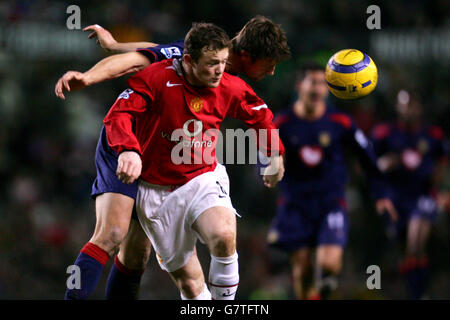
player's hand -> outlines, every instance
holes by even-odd
[[[396,168],[400,165],[401,161],[400,157],[398,154],[394,153],[389,153],[385,155],[378,158],[377,163],[378,166],[381,172],[388,172],[395,169]]]
[[[55,92],[56,96],[62,99],[66,99],[65,98],[64,92],[69,92],[73,90],[78,90],[83,88],[89,85],[84,74],[80,72],[76,71],[68,71],[58,80],[55,86]]]
[[[142,168],[142,163],[140,155],[136,152],[132,151],[124,151],[119,155],[118,160],[118,165],[116,173],[118,179],[124,183],[129,184],[133,183],[137,179],[138,179],[141,174]]]
[[[398,221],[399,216],[397,211],[394,206],[391,200],[387,198],[381,198],[383,199],[378,199],[376,202],[376,208],[378,215],[382,215],[387,212],[389,215],[392,221],[394,222]]]
[[[117,42],[113,37],[110,32],[97,24],[93,25],[91,25],[84,28],[83,31],[91,31],[93,32],[89,34],[88,38],[90,39],[96,37],[97,37],[97,42],[101,47],[107,51],[113,51],[115,50],[115,46]]]
[[[271,188],[275,187],[278,182],[283,178],[284,172],[285,171],[284,166],[283,157],[281,156],[275,156],[277,157],[272,157],[270,160],[270,165],[265,168],[264,173],[263,179],[265,187]]]

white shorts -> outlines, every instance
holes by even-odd
[[[219,206],[228,208],[237,214],[231,202],[229,194],[229,179],[225,167],[218,163],[214,171],[201,174],[173,191],[167,186],[152,185],[144,181],[139,181],[138,192],[136,202],[136,208],[141,226],[149,238],[155,251],[162,269],[171,272],[179,269],[185,265],[193,253],[199,235],[191,226],[199,216],[206,210],[212,207]]]

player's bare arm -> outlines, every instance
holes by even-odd
[[[137,52],[129,52],[127,53],[113,55],[100,61],[90,69],[83,73],[76,71],[68,71],[58,80],[55,86],[55,92],[56,96],[62,99],[65,99],[64,92],[68,92],[81,89],[94,84],[120,77],[124,75],[137,72],[142,70],[150,64],[150,60],[145,56]]]
[[[140,155],[134,151],[125,151],[119,154],[118,161],[118,165],[116,173],[119,180],[126,184],[130,184],[137,180],[141,174],[142,168],[142,163]]]
[[[83,31],[93,31],[89,34],[88,38],[97,38],[97,43],[105,50],[109,52],[123,53],[135,51],[138,48],[145,48],[157,46],[158,44],[150,42],[127,42],[125,43],[117,42],[110,32],[97,24],[91,25],[84,28]]]
[[[399,215],[394,205],[391,200],[392,199],[386,198],[382,198],[377,200],[376,199],[375,205],[377,213],[381,215],[387,213],[394,222],[398,221]]]
[[[269,188],[274,188],[277,184],[277,183],[283,179],[285,169],[284,168],[284,163],[283,156],[276,156],[270,158],[270,162],[269,166],[267,166],[264,172],[263,181],[264,181],[264,185]]]
[[[397,168],[401,163],[400,155],[396,153],[390,152],[384,155],[383,155],[378,158],[377,164],[379,168],[382,172],[388,172],[393,170]]]

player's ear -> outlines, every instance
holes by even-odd
[[[183,57],[183,59],[184,63],[190,67],[192,67],[194,63],[194,61],[192,57],[188,54],[184,54]]]

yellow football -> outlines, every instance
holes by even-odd
[[[326,78],[329,90],[338,98],[343,99],[355,99],[363,97],[369,94],[375,89],[378,79],[378,73],[377,68],[374,62],[367,54],[355,49],[344,49],[334,54],[329,60],[326,67]]]

